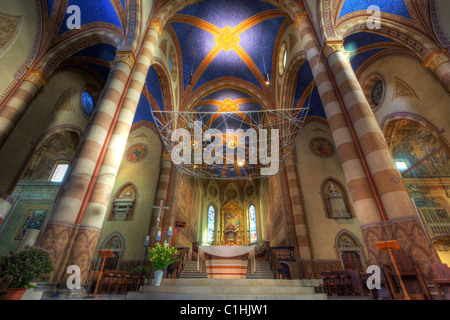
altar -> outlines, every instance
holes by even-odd
[[[202,262],[204,259],[206,264],[207,278],[210,279],[246,279],[248,265],[248,261],[250,260],[252,273],[256,272],[255,253],[255,246],[199,246],[198,253],[197,270],[202,273]]]

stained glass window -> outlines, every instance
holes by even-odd
[[[255,243],[257,242],[256,217],[256,213],[255,206],[251,204],[248,210],[249,217],[250,231],[250,239],[251,243]]]
[[[211,245],[214,239],[213,236],[214,236],[215,218],[215,210],[213,206],[211,205],[208,209],[208,232],[207,243]]]
[[[92,114],[94,110],[94,100],[92,96],[89,92],[85,91],[82,95],[82,103],[83,109],[86,115],[90,117]]]

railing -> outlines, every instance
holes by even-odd
[[[282,279],[282,268],[276,253],[271,247],[269,247],[267,248],[268,252],[269,262],[275,279]]]
[[[296,261],[294,247],[272,247],[278,259],[282,261]]]
[[[176,248],[178,249],[177,256],[182,260],[173,262],[167,269],[167,278],[179,278],[181,274],[188,259],[189,252],[190,248],[186,248],[185,247],[181,248]]]
[[[433,236],[437,236],[441,235],[450,234],[450,224],[438,224],[428,223],[427,225],[430,231],[432,237]]]

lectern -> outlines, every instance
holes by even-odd
[[[102,263],[101,267],[97,281],[96,287],[94,292],[93,295],[94,298],[98,298],[97,292],[100,281],[102,277],[103,267],[104,269],[105,260],[108,258],[113,258],[114,256],[112,250],[98,250],[99,254],[99,255],[102,259]]]
[[[404,293],[405,300],[411,300],[411,299],[408,294],[405,286],[403,281],[401,277],[401,275],[394,257],[392,253],[392,251],[396,251],[401,250],[397,240],[390,240],[392,241],[376,242],[376,243],[380,251],[388,251],[390,258],[391,261],[393,265],[396,275],[399,279],[400,285]]]

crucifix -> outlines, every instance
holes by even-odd
[[[159,235],[159,240],[157,239],[157,241],[162,240],[161,239],[161,234],[158,230],[161,219],[161,216],[162,210],[167,210],[170,208],[168,207],[163,207],[164,200],[161,200],[159,206],[153,206],[153,209],[159,209],[158,214],[156,221],[156,233],[158,238]]]

